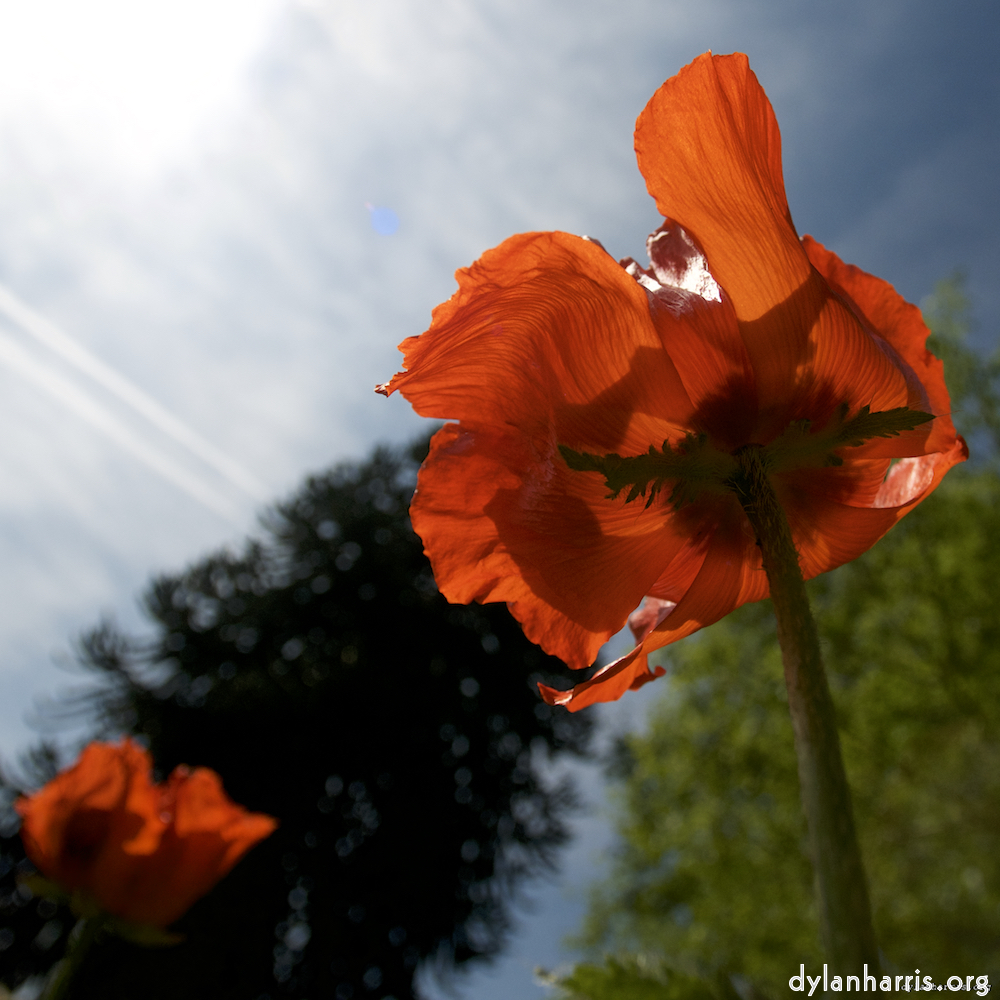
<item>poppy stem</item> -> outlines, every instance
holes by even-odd
[[[870,974],[878,971],[879,963],[865,872],[856,835],[850,791],[842,759],[834,707],[822,661],[818,637],[789,523],[769,480],[761,447],[749,446],[736,453],[741,469],[733,483],[761,548],[775,614],[794,733],[802,802],[806,818],[817,888],[822,941],[834,975],[860,975],[865,964]]]
[[[70,987],[91,946],[97,938],[104,924],[103,914],[79,919],[70,933],[64,957],[53,967],[38,1000],[65,1000],[70,994]]]

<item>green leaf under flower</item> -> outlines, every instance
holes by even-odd
[[[729,493],[740,465],[735,457],[716,448],[705,434],[690,434],[674,448],[665,440],[660,448],[651,445],[647,453],[631,457],[616,454],[596,455],[559,445],[559,451],[569,467],[576,471],[595,471],[601,473],[609,490],[608,499],[617,499],[624,491],[626,504],[645,496],[647,509],[668,483],[672,486],[668,501],[675,509],[693,501],[703,492]],[[842,465],[837,449],[860,446],[872,439],[894,437],[934,419],[933,414],[902,407],[872,413],[869,406],[863,406],[851,420],[846,420],[847,404],[843,404],[834,418],[818,431],[814,431],[810,420],[795,421],[777,438],[762,448],[764,464],[769,474],[798,468]]]
[[[766,468],[772,473],[796,468],[834,466],[842,464],[842,459],[834,452],[843,447],[857,447],[875,438],[892,438],[934,419],[933,414],[902,407],[872,413],[869,406],[863,406],[853,418],[846,420],[847,404],[843,404],[834,418],[818,431],[812,431],[812,422],[808,420],[796,421],[789,425],[783,433],[764,448]]]
[[[616,499],[627,488],[626,504],[648,493],[645,508],[649,507],[667,483],[674,484],[668,500],[675,508],[692,501],[703,491],[724,492],[725,483],[737,472],[737,463],[733,457],[715,448],[704,434],[689,434],[674,450],[666,440],[659,449],[652,445],[646,454],[633,457],[623,457],[615,453],[601,456],[577,451],[560,444],[559,450],[568,466],[575,471],[597,471],[604,475],[610,499]]]

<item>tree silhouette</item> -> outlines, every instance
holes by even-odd
[[[296,495],[265,518],[266,541],[249,543],[242,554],[216,553],[180,575],[157,578],[146,597],[156,637],[139,643],[105,624],[83,640],[84,660],[102,679],[98,689],[63,705],[66,712],[94,712],[101,733],[132,732],[147,741],[163,773],[182,762],[216,769],[236,802],[279,818],[282,826],[177,924],[188,940],[176,948],[152,951],[109,940],[93,951],[78,982],[78,998],[132,998],[139,983],[145,997],[266,997],[409,998],[417,962],[430,956],[444,966],[498,953],[510,923],[509,904],[519,882],[549,865],[567,834],[563,820],[574,799],[569,785],[548,785],[539,768],[549,752],[584,753],[590,728],[588,717],[548,708],[538,697],[533,684],[563,667],[529,642],[503,606],[451,606],[442,598],[405,512],[426,441],[405,453],[379,449],[369,461],[310,478]],[[50,964],[62,950],[72,918],[12,892],[18,845],[5,843],[8,941],[0,956],[0,975],[11,985]]]

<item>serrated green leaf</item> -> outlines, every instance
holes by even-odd
[[[857,415],[841,427],[837,435],[837,446],[857,447],[874,438],[887,438],[897,436],[902,432],[911,430],[935,418],[933,414],[902,407],[871,413],[868,405],[860,409]]]
[[[629,503],[641,496],[647,497],[645,508],[649,507],[660,492],[669,483],[674,484],[669,500],[676,507],[691,501],[704,490],[721,491],[736,469],[735,459],[711,446],[706,436],[689,434],[675,451],[666,440],[659,449],[651,445],[647,453],[636,456],[624,457],[615,453],[600,455],[582,452],[560,445],[559,450],[568,467],[576,471],[595,471],[601,473],[609,490],[608,499],[616,499],[627,489],[625,502]]]
[[[840,406],[838,414],[822,429],[814,432],[810,421],[803,420],[791,422],[781,435],[765,447],[764,452],[765,463],[771,473],[799,468],[839,466],[844,460],[834,453],[840,448],[860,446],[872,439],[893,437],[934,419],[935,415],[902,407],[872,413],[868,406],[863,406],[853,418],[846,420],[847,404]]]
[[[624,493],[626,504],[645,496],[647,509],[664,488],[670,485],[669,502],[675,509],[693,501],[703,492],[728,492],[738,467],[735,457],[715,448],[706,435],[690,434],[674,448],[666,441],[658,448],[652,444],[647,452],[636,456],[622,456],[616,453],[602,455],[578,451],[560,444],[559,451],[568,467],[575,471],[601,473],[609,492],[606,498],[616,500]],[[872,413],[867,405],[849,420],[845,420],[848,407],[844,404],[837,415],[818,431],[813,431],[811,420],[800,420],[790,423],[783,433],[763,449],[765,466],[771,473],[800,468],[838,466],[844,462],[835,452],[840,449],[859,446],[872,439],[893,437],[934,419],[935,415],[902,407]]]

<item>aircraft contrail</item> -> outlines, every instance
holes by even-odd
[[[187,470],[156,450],[132,432],[116,417],[73,383],[34,358],[11,337],[0,332],[0,363],[5,364],[24,378],[54,397],[158,474],[210,509],[236,524],[241,524],[239,512],[235,505]]]
[[[258,501],[266,500],[268,494],[264,485],[237,463],[172,414],[140,388],[89,351],[5,287],[0,284],[0,312],[55,353],[100,384],[147,419],[152,424],[214,469],[232,483]]]

